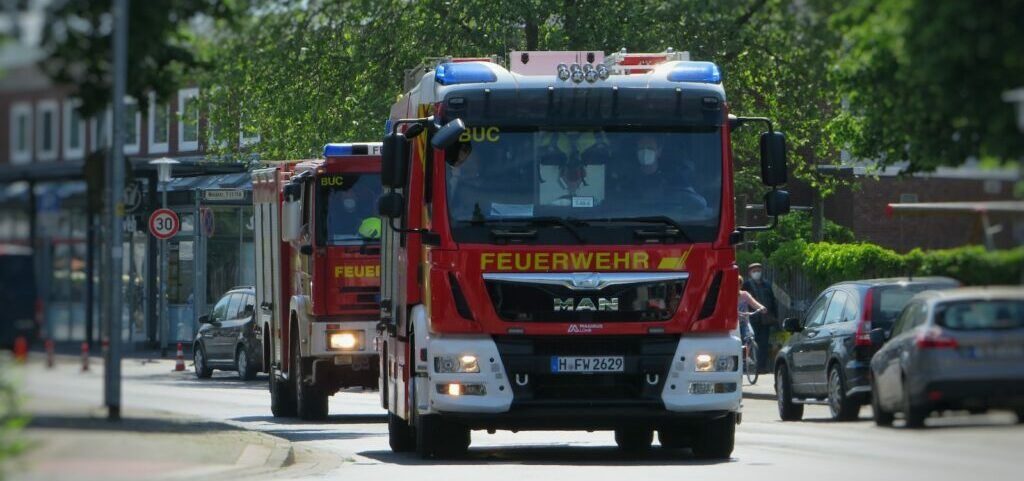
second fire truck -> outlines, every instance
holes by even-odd
[[[263,334],[264,364],[268,368],[273,416],[298,416],[305,419],[324,419],[328,412],[328,398],[342,387],[358,386],[376,388],[378,361],[374,343],[375,329],[379,319],[380,221],[373,208],[380,191],[380,143],[330,144],[324,148],[324,159],[282,163],[253,172],[257,318]]]
[[[727,458],[732,452],[741,399],[740,340],[729,333],[737,324],[738,277],[734,246],[746,232],[770,226],[737,227],[734,222],[732,132],[745,123],[765,124],[761,140],[762,181],[772,189],[765,197],[767,216],[778,216],[789,211],[789,194],[776,188],[786,182],[785,139],[766,119],[731,117],[718,66],[690,60],[685,52],[642,54],[584,52],[511,52],[505,68],[492,58],[436,60],[409,72],[405,93],[392,108],[382,154],[383,195],[378,206],[384,221],[382,248],[382,401],[389,413],[389,440],[394,451],[416,450],[424,457],[457,456],[469,447],[471,430],[614,430],[617,444],[628,451],[649,448],[656,432],[663,447],[692,449],[698,458]]]

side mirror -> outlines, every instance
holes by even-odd
[[[298,200],[301,196],[301,184],[296,182],[289,182],[284,186],[283,193],[285,200],[289,201]]]
[[[453,145],[466,130],[464,122],[460,119],[456,118],[443,126],[433,135],[431,143],[434,148],[439,149],[444,149]]]
[[[780,132],[763,132],[760,138],[761,172],[762,181],[765,185],[773,187],[787,183],[787,151],[785,135]]]
[[[786,332],[795,333],[801,332],[804,328],[800,325],[800,321],[796,318],[787,318],[783,320],[783,328]]]
[[[400,218],[403,216],[405,208],[405,202],[403,197],[400,193],[394,192],[390,192],[380,196],[378,199],[378,212],[381,217],[390,218]]]
[[[282,240],[285,242],[291,242],[299,239],[301,235],[301,200],[287,200],[282,204],[281,221],[282,222],[281,229]]]
[[[381,156],[381,185],[388,188],[401,188],[405,186],[408,166],[409,142],[404,134],[390,133],[385,136],[382,147]]]
[[[300,254],[308,256],[311,256],[313,253],[313,249],[312,245],[308,244],[307,244],[300,246],[299,250]]]
[[[787,190],[774,190],[765,194],[764,199],[765,213],[769,216],[778,216],[788,214],[790,211],[790,196]]]
[[[199,324],[209,324],[210,320],[209,315],[200,315],[198,319]]]
[[[884,329],[880,328],[876,328],[869,331],[870,340],[872,344],[875,348],[881,347],[887,341],[887,337]]]
[[[411,140],[417,137],[423,133],[425,129],[423,123],[415,123],[409,125],[403,133],[403,135],[406,139]]]

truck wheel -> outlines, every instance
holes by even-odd
[[[828,385],[829,393],[828,402],[832,418],[837,421],[852,421],[858,418],[861,405],[856,399],[850,399],[846,394],[846,389],[844,377],[838,365],[833,365],[829,370]]]
[[[699,459],[711,460],[728,459],[734,448],[736,420],[736,413],[730,413],[723,417],[708,422],[698,428],[698,436],[692,447],[695,457]]]
[[[451,422],[436,415],[424,415],[419,417],[416,429],[416,451],[424,459],[434,458],[441,459],[459,458],[465,455],[471,442],[470,431],[468,427]]]
[[[304,420],[322,420],[327,418],[328,412],[328,395],[317,386],[303,381],[305,374],[304,370],[305,366],[301,358],[298,343],[293,341],[292,348],[293,356],[291,366],[292,370],[291,377],[294,391],[298,417]]]
[[[240,380],[247,381],[255,379],[257,374],[256,366],[253,364],[244,345],[240,345],[236,350],[236,354],[235,359],[236,363],[236,367]]]
[[[690,437],[690,433],[682,430],[681,428],[672,428],[674,429],[658,430],[658,439],[661,446],[667,449],[683,449],[690,448],[692,444]]]
[[[615,441],[619,448],[624,451],[636,453],[645,451],[649,449],[653,442],[653,431],[649,429],[635,428],[629,429],[619,429],[614,432]]]
[[[788,370],[784,364],[777,368],[775,379],[779,417],[783,421],[798,421],[802,419],[804,408],[803,404],[797,404],[793,402],[792,386],[789,377]]]
[[[296,416],[297,412],[295,401],[295,395],[291,388],[290,383],[286,382],[279,378],[277,370],[273,368],[269,368],[269,388],[271,396],[271,410],[274,417],[291,417]]]
[[[416,447],[416,434],[408,423],[395,414],[388,412],[388,422],[389,444],[392,451],[397,453],[414,451]]]
[[[1017,419],[1017,423],[1020,424],[1024,424],[1024,409],[1018,409],[1016,412]]]

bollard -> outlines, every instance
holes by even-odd
[[[184,371],[185,367],[183,351],[183,347],[181,342],[177,342],[177,347],[176,362],[175,366],[174,371]]]
[[[20,363],[25,363],[27,359],[28,351],[28,345],[26,339],[22,336],[18,336],[15,340],[13,349],[14,359]]]
[[[55,365],[54,351],[55,349],[53,340],[47,339],[44,343],[45,348],[46,352],[46,365],[48,369],[53,369]]]
[[[83,342],[81,345],[81,360],[82,364],[81,371],[84,372],[89,372],[89,346],[87,342]]]

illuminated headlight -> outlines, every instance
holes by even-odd
[[[442,383],[438,383],[436,387],[438,393],[453,396],[481,396],[486,395],[486,390],[485,385],[481,384]]]
[[[332,332],[328,334],[328,345],[330,349],[337,350],[357,350],[362,348],[363,342],[363,333],[360,331],[341,331],[339,332]]]
[[[721,372],[736,371],[738,364],[738,356],[718,356],[702,353],[695,356],[695,372]]]
[[[471,354],[463,354],[465,355],[434,356],[434,364],[435,372],[440,373],[480,373],[478,361],[476,356]]]
[[[737,383],[696,382],[691,382],[689,386],[689,393],[694,395],[731,393],[736,391],[737,387]]]

